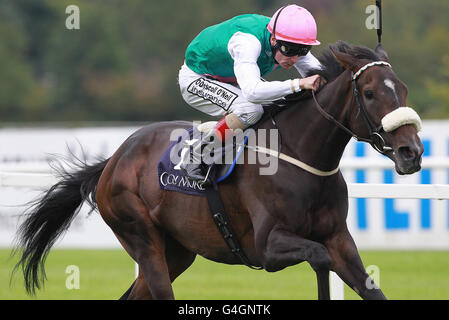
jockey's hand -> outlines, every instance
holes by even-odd
[[[314,75],[309,77],[300,79],[300,88],[303,89],[310,89],[316,91],[323,85],[327,82],[325,78],[324,78],[319,75]]]

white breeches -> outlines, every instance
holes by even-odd
[[[255,124],[262,116],[264,111],[262,105],[248,102],[243,96],[241,90],[236,86],[203,76],[194,72],[184,64],[180,70],[178,79],[182,96],[185,101],[191,106],[196,109],[212,116],[224,116],[230,113],[237,115],[242,122],[247,126]]]

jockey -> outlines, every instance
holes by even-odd
[[[319,86],[326,81],[318,75],[281,81],[265,81],[260,78],[278,67],[289,70],[293,65],[303,77],[309,69],[319,69],[321,66],[318,60],[309,52],[312,46],[319,45],[316,23],[310,12],[298,5],[289,5],[281,8],[271,18],[255,14],[240,15],[216,25],[206,28],[191,42],[186,51],[184,64],[179,71],[179,84],[183,98],[191,106],[209,115],[222,117],[213,130],[206,134],[198,144],[193,147],[193,151],[185,153],[180,166],[189,177],[195,180],[204,180],[206,175],[202,168],[201,148],[205,145],[219,146],[232,135],[233,130],[239,129],[243,130],[259,121],[264,111],[262,105],[304,89],[318,90]]]

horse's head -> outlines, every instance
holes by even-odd
[[[384,49],[379,45],[375,51],[378,59],[373,60],[353,52],[343,52],[332,50],[336,59],[343,67],[351,72],[352,80],[352,98],[349,108],[349,126],[354,133],[370,143],[374,148],[394,161],[396,170],[400,174],[411,174],[420,170],[422,157],[424,149],[418,134],[421,127],[421,120],[413,109],[406,107],[407,87],[396,75],[389,64],[387,55]]]

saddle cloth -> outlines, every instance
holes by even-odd
[[[206,191],[201,182],[195,181],[186,176],[180,167],[181,157],[183,152],[190,152],[188,146],[196,142],[201,141],[200,135],[206,131],[212,130],[217,122],[212,121],[204,123],[197,127],[193,127],[186,130],[169,146],[160,159],[158,166],[158,173],[160,188],[163,190],[175,191],[191,195],[206,196]],[[227,160],[230,152],[232,152],[232,162],[221,164],[222,161],[215,161],[211,166],[209,174],[209,179],[214,186],[223,181],[230,176],[234,169],[238,159],[242,155],[244,148],[248,140],[248,136],[244,133],[234,138],[231,144],[227,142],[221,151],[221,155],[226,155]]]

